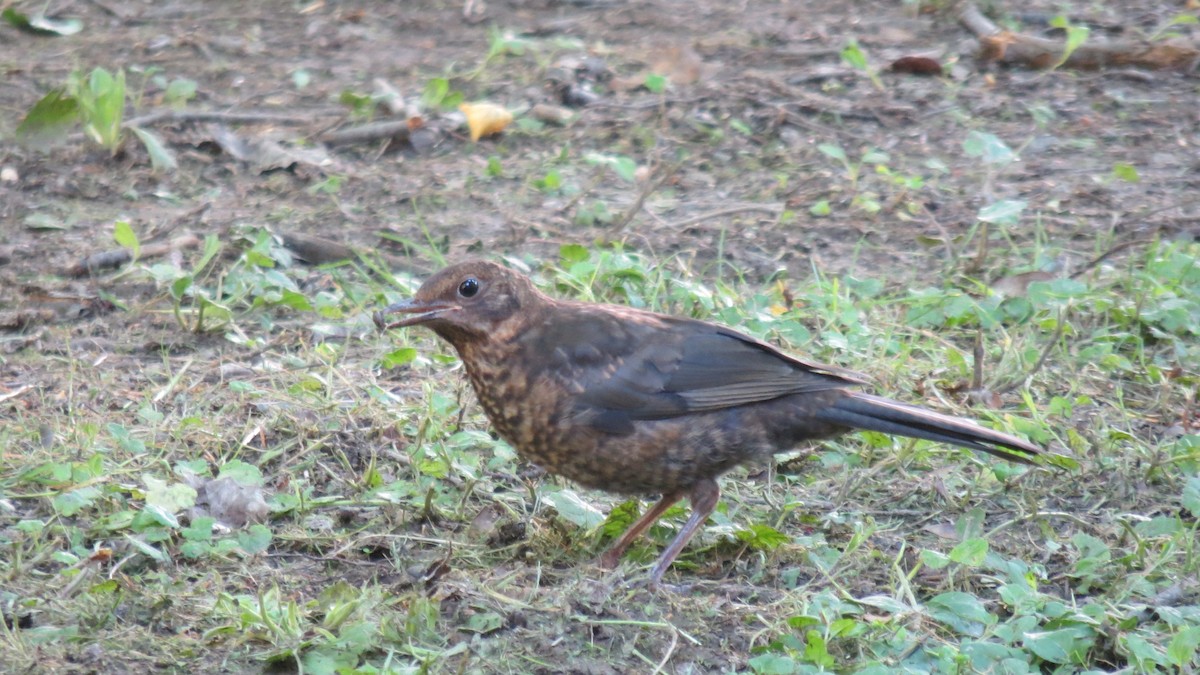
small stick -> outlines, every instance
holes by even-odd
[[[980,46],[980,58],[989,61],[1024,65],[1037,69],[1052,69],[1060,67],[1089,70],[1120,66],[1131,66],[1159,70],[1190,70],[1200,59],[1200,50],[1195,45],[1176,42],[1088,41],[1080,45],[1068,54],[1066,41],[1044,38],[1003,30],[983,15],[974,3],[966,3],[959,16],[959,21],[978,37]]]
[[[632,205],[615,221],[611,227],[612,231],[619,231],[625,227],[642,208],[646,199],[664,183],[675,173],[677,166],[673,166],[668,168],[660,169],[659,175],[653,179],[649,180]]]
[[[312,122],[314,116],[331,116],[338,113],[326,112],[303,116],[270,113],[164,110],[129,119],[122,124],[123,128],[140,127],[167,122],[202,122],[304,124]]]
[[[98,253],[89,256],[66,269],[66,274],[73,277],[80,277],[95,273],[104,269],[122,266],[132,261],[132,254],[130,250],[122,248]],[[139,259],[148,259],[165,255],[170,252],[198,246],[202,241],[193,233],[186,233],[168,242],[144,245],[140,250]]]
[[[670,224],[669,229],[676,230],[710,219],[747,212],[759,212],[772,214],[778,216],[783,212],[783,208],[779,206],[766,204],[747,204],[709,212],[684,219]]]
[[[1040,355],[1038,360],[1027,374],[1020,378],[1016,378],[1008,383],[996,389],[996,395],[1002,395],[1015,389],[1023,382],[1034,376],[1044,365],[1048,358],[1052,349],[1056,346],[1064,331],[1064,325],[1065,313],[1060,312],[1055,331],[1051,338],[1047,343]]]
[[[319,140],[330,146],[362,144],[382,140],[407,140],[410,132],[409,122],[405,120],[374,123],[327,133],[321,136]]]

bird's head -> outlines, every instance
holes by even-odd
[[[412,299],[395,303],[374,314],[374,322],[381,330],[423,324],[457,347],[466,342],[503,332],[501,328],[515,318],[521,311],[537,305],[544,297],[526,277],[515,271],[487,261],[473,261],[455,264],[441,270],[425,281]],[[390,315],[405,315],[391,322]]]

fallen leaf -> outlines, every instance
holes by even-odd
[[[890,68],[892,72],[918,75],[940,75],[943,71],[942,65],[936,60],[932,58],[920,56],[906,56],[897,59],[891,64]]]
[[[1049,281],[1057,278],[1056,274],[1045,271],[1034,271],[1003,277],[992,284],[992,292],[1005,297],[1021,297],[1026,295],[1030,283],[1042,281]]]
[[[459,109],[465,116],[472,141],[477,141],[481,138],[497,134],[503,131],[513,120],[513,114],[503,107],[495,104],[483,102],[485,103],[466,103],[460,104]]]
[[[659,49],[653,55],[651,70],[654,74],[667,76],[674,85],[687,85],[695,83],[700,79],[703,63],[701,58],[695,50],[689,46],[674,45]]]

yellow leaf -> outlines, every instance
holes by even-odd
[[[513,120],[513,115],[504,107],[490,103],[463,103],[458,107],[465,115],[472,141],[477,141],[481,138],[499,133],[505,129]]]

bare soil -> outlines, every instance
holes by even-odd
[[[18,422],[22,444],[3,452],[31,453],[50,410],[86,424],[139,424],[138,409],[159,390],[173,392],[162,403],[231,422],[223,434],[155,438],[175,456],[261,444],[336,447],[331,495],[383,444],[405,445],[377,419],[329,410],[262,414],[228,395],[218,369],[262,355],[220,336],[181,332],[164,291],[145,277],[104,270],[75,277],[69,270],[91,255],[114,248],[113,223],[127,220],[145,245],[191,233],[235,242],[251,227],[266,227],[277,235],[304,234],[387,255],[396,270],[421,276],[448,260],[474,255],[554,262],[564,245],[622,246],[702,282],[737,281],[756,288],[775,280],[845,275],[915,288],[1043,270],[1059,275],[1113,250],[1116,263],[1151,240],[1200,237],[1199,109],[1195,74],[1121,69],[1081,72],[1004,69],[974,60],[974,39],[949,9],[922,11],[912,2],[559,1],[222,3],[93,0],[52,4],[51,13],[80,17],[86,29],[71,37],[34,36],[0,24],[0,302],[0,395],[32,385],[28,393],[0,403],[0,418]],[[502,554],[476,558],[476,567],[439,570],[447,546],[362,538],[349,554],[339,541],[289,546],[286,523],[276,526],[277,548],[257,566],[172,571],[180,596],[126,601],[119,621],[139,627],[140,645],[110,637],[51,655],[44,668],[87,673],[186,668],[231,672],[259,667],[252,653],[224,653],[221,641],[187,625],[226,583],[252,588],[278,584],[303,601],[339,579],[437,598],[443,626],[464,626],[484,610],[504,616],[504,626],[485,634],[463,630],[444,636],[469,647],[440,666],[488,670],[595,673],[652,671],[661,659],[673,673],[744,670],[749,653],[783,618],[765,620],[777,591],[820,576],[797,553],[758,557],[730,543],[710,547],[679,575],[683,592],[661,598],[587,565],[597,543],[535,512],[516,467],[507,467],[502,521],[530,532],[491,541]],[[164,81],[188,77],[199,86],[184,110],[270,113],[295,117],[295,123],[167,121],[149,125],[179,156],[176,172],[153,171],[146,150],[131,136],[114,156],[77,134],[49,152],[35,152],[11,140],[24,112],[76,70],[124,68],[135,103],[128,118],[164,109]],[[425,110],[426,122],[442,132],[431,145],[381,141],[322,150],[322,133],[367,122],[342,103],[343,91],[369,95],[383,79],[411,102],[442,75],[469,101],[492,101],[519,113],[503,134],[472,143],[449,111]],[[869,544],[887,561],[936,536],[923,529],[938,512],[929,495],[961,488],[955,475],[907,476],[891,492],[855,493],[853,509],[891,524]],[[1097,37],[1153,33],[1180,9],[1173,4],[1021,2],[1022,30],[1053,35],[1045,22],[1066,8]],[[384,516],[396,530],[445,544],[470,525],[473,513],[443,523],[400,509]],[[729,490],[731,501],[787,500],[794,483],[751,472]],[[235,159],[219,139],[228,134],[314,153],[264,161]],[[963,150],[971,131],[992,133],[1018,152],[1020,161],[993,167]],[[296,315],[261,335],[263,351],[309,343],[311,317]],[[375,380],[382,344],[342,361],[341,392]],[[1053,496],[1049,511],[1091,507],[1106,486],[1084,480]],[[1004,199],[1027,202],[1019,225],[981,226],[979,208]],[[892,73],[888,64],[911,55],[930,55],[946,68],[944,77]],[[883,572],[865,563],[841,577],[849,592],[868,596]],[[1154,494],[1123,486],[1109,507],[1150,513]],[[535,104],[567,108],[575,117],[566,125],[522,122]],[[156,630],[212,650],[188,656],[156,645]],[[840,53],[853,40],[867,56],[871,73],[847,65]],[[812,510],[836,504],[841,486],[805,493]],[[631,181],[596,159],[631,158],[639,170]],[[444,376],[437,386],[452,400],[471,401],[463,383]],[[671,76],[662,93],[633,86],[653,70]],[[850,540],[852,526],[821,521],[831,543]],[[400,395],[411,403],[428,394],[421,382],[403,382]],[[594,103],[574,108],[563,91],[594,90]],[[315,292],[335,284],[315,267],[305,282]],[[823,144],[842,147],[849,167],[818,149]],[[186,397],[169,383],[187,363]],[[1045,551],[1042,563],[1062,573],[1064,563]],[[985,508],[1005,499],[999,492],[981,497]],[[860,162],[868,150],[887,154],[884,160]],[[161,259],[195,259],[194,248]],[[70,439],[71,428],[44,431]],[[563,188],[544,187],[552,172]],[[41,3],[15,3],[32,13]]]

